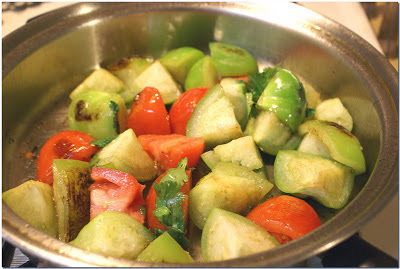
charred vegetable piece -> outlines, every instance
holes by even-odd
[[[115,169],[130,174],[136,178],[139,182],[143,182],[151,180],[155,178],[157,174],[157,170],[154,166],[154,163],[150,156],[145,152],[138,140],[132,129],[128,129],[112,141],[98,152],[95,155],[90,162],[90,165],[99,167]]]
[[[213,149],[213,151],[206,152],[202,154],[202,158],[209,167],[211,170],[215,164],[219,162],[230,162],[235,163],[248,168],[251,170],[255,170],[263,167],[263,162],[259,151],[251,136],[246,136],[231,141],[231,142],[225,144],[219,145]],[[214,151],[214,154],[210,153]]]
[[[248,119],[248,103],[246,95],[247,88],[246,87],[246,83],[232,78],[224,78],[219,82],[224,91],[226,95],[232,104],[234,108],[235,116],[243,131],[245,129]]]
[[[134,80],[146,69],[155,61],[151,58],[137,57],[131,57],[123,58],[117,62],[114,63],[108,66],[108,70],[122,81],[123,81],[126,86],[123,90],[119,93],[126,103],[127,107],[129,107],[133,100],[135,96],[135,89]]]
[[[190,254],[186,251],[167,233],[163,233],[163,234],[150,243],[146,249],[141,252],[137,258],[137,261],[141,262],[164,263],[193,263],[194,261]]]
[[[252,136],[253,140],[261,150],[271,155],[276,155],[280,150],[287,149],[296,149],[299,144],[301,140],[300,136],[291,133],[289,128],[278,118],[274,112],[268,111],[260,111],[256,117],[257,118],[251,118],[247,125],[245,132],[245,135]]]
[[[205,221],[213,208],[216,207],[237,213],[243,212],[258,204],[259,201],[272,189],[273,185],[263,177],[247,168],[233,163],[226,163],[220,162],[212,168],[212,172],[201,179],[197,184],[189,193],[189,214],[193,222],[198,228],[203,229]]]
[[[363,174],[366,170],[365,160],[359,140],[352,134],[343,127],[335,123],[316,120],[307,121],[299,127],[298,133],[301,137],[307,133],[311,133],[324,143],[330,152],[331,158],[354,169],[356,175]]]
[[[318,201],[326,207],[338,209],[343,207],[347,202],[354,184],[354,171],[349,167],[332,160],[326,159],[316,155],[292,150],[281,150],[278,154],[275,160],[274,167],[274,171],[275,183],[280,191],[303,197],[308,196]]]
[[[186,92],[191,89],[201,87],[204,88],[211,88],[218,83],[218,73],[215,64],[213,60],[210,56],[205,56],[197,61],[190,69],[187,75],[184,86]]]
[[[218,71],[222,77],[245,76],[249,75],[258,71],[257,63],[255,59],[249,52],[244,49],[237,46],[232,45],[224,43],[216,42],[211,42],[209,45],[211,55],[215,62]]]
[[[157,89],[160,93],[163,100],[165,104],[172,104],[181,94],[181,89],[180,85],[176,82],[168,71],[160,62],[157,60],[140,74],[134,81],[134,91],[132,91],[132,96],[134,97],[141,91],[146,87],[152,87]]]
[[[122,98],[117,94],[110,94],[105,92],[93,91],[87,91],[76,96],[71,103],[69,107],[68,117],[69,121],[69,126],[71,130],[79,131],[90,134],[94,138],[97,140],[114,136],[126,130],[127,113],[125,104]]]
[[[182,47],[170,51],[163,55],[159,60],[163,66],[165,66],[172,76],[182,85],[184,85],[187,75],[191,67],[199,60],[204,57],[204,53],[201,51],[192,47]]]
[[[187,125],[186,134],[189,137],[197,137],[203,139],[205,142],[205,149],[209,150],[220,144],[226,143],[232,140],[243,136],[243,134],[240,126],[236,119],[233,106],[225,94],[221,86],[218,84],[209,91],[200,101],[195,108],[191,116]]]
[[[134,259],[155,239],[151,232],[140,223],[127,214],[115,211],[106,211],[98,215],[85,226],[80,232],[76,239],[70,242],[69,244],[82,249],[117,258]]]
[[[79,232],[90,220],[90,193],[88,189],[91,182],[89,164],[90,163],[76,160],[62,159],[55,159],[53,162],[53,170],[54,180],[53,184],[54,194],[54,198],[56,206],[58,221],[58,237],[61,241],[68,242],[76,238]]]
[[[31,225],[41,231],[53,237],[57,237],[57,219],[55,206],[53,200],[53,188],[48,184],[36,181],[30,180],[14,188],[4,192],[2,195],[3,202],[9,206],[14,212]]]
[[[302,84],[296,76],[291,71],[284,69],[280,69],[273,77],[264,90],[257,103],[258,108],[265,110],[273,111],[281,121],[287,125],[292,132],[296,131],[299,125],[304,121],[307,104],[306,102],[304,89]]]
[[[218,208],[214,208],[208,217],[202,233],[201,242],[202,257],[204,261],[218,261],[242,257],[268,250],[280,245],[278,241],[260,226],[248,219],[240,215]]]
[[[88,77],[71,92],[70,97],[71,99],[75,99],[80,93],[88,91],[100,91],[110,93],[118,93],[125,89],[124,83],[118,78],[108,71],[102,68],[99,68],[91,73]]]
[[[318,105],[316,109],[314,117],[318,120],[334,122],[342,126],[351,132],[353,127],[353,120],[350,114],[343,104],[339,98],[334,98],[325,100]]]

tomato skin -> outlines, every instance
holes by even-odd
[[[171,108],[169,113],[171,128],[172,133],[174,133],[182,135],[186,135],[186,127],[192,113],[194,109],[197,104],[204,96],[209,90],[208,88],[195,88],[185,92],[180,96],[178,98],[174,103]]]
[[[169,116],[164,103],[162,99],[161,95],[157,89],[152,87],[146,87],[137,95],[131,107],[131,110],[128,116],[127,123],[127,128],[131,128],[137,136],[148,134],[170,134],[171,130],[169,120]]]
[[[154,188],[154,183],[159,183],[166,173],[162,173],[154,182],[153,185],[150,189],[148,194],[146,198],[146,209],[147,225],[150,230],[154,233],[154,229],[159,229],[164,231],[168,228],[160,222],[153,213],[156,207],[156,200],[157,196],[156,192]],[[181,191],[185,196],[185,199],[182,204],[182,208],[184,215],[185,225],[189,224],[188,223],[188,194],[192,186],[191,170],[185,170],[188,177],[188,181],[183,184]]]
[[[56,134],[46,141],[41,150],[38,158],[37,167],[37,179],[38,181],[52,185],[53,181],[53,176],[52,167],[53,159],[70,159],[84,161],[90,161],[91,157],[100,149],[97,146],[91,145],[90,142],[96,140],[88,134],[81,132],[68,130]]]
[[[269,199],[259,205],[249,212],[246,217],[262,227],[276,237],[281,243],[285,243],[289,241],[300,237],[310,232],[320,226],[321,224],[319,217],[313,208],[306,202],[301,199],[291,196],[285,195],[281,195]]]
[[[156,163],[160,173],[164,172],[170,168],[176,168],[179,162],[186,157],[188,158],[188,167],[191,168],[195,167],[199,161],[204,149],[204,140],[197,138],[190,138],[182,135],[174,134],[168,135],[143,135],[138,137],[138,139],[143,148]]]
[[[141,214],[140,207],[144,205],[145,203],[142,193],[146,185],[141,185],[134,177],[127,173],[120,171],[106,168],[94,167],[93,166],[91,175],[92,179],[96,181],[89,187],[91,200],[90,211],[90,220],[92,220],[96,215],[105,211],[118,211],[129,215],[143,224],[144,222],[145,216]]]

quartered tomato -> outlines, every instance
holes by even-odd
[[[259,205],[249,212],[246,217],[261,226],[275,237],[282,244],[302,236],[310,232],[320,226],[321,222],[316,212],[308,203],[301,199],[286,195],[281,195],[269,199]]]
[[[138,137],[138,139],[143,148],[152,158],[155,161],[158,168],[161,173],[171,168],[176,168],[179,162],[186,157],[188,158],[188,167],[192,168],[196,166],[204,149],[204,140],[197,138],[190,138],[182,135],[174,134],[168,135],[143,135]]]
[[[166,109],[165,105],[159,92],[156,88],[146,87],[136,96],[135,100],[132,105],[127,121],[127,128],[131,128],[135,132],[136,136],[147,134],[170,134],[171,132],[168,113]]]
[[[55,135],[45,142],[41,150],[38,158],[37,169],[37,180],[51,185],[53,182],[53,176],[52,167],[53,159],[71,159],[83,161],[90,161],[91,157],[99,150],[99,148],[89,143],[95,139],[88,134],[77,131],[64,131]]]
[[[204,96],[209,90],[208,88],[196,88],[189,90],[184,93],[180,96],[178,98],[174,103],[171,108],[169,114],[172,133],[174,133],[182,135],[186,135],[186,126],[193,111],[197,104]]]
[[[145,217],[141,212],[140,207],[144,205],[145,203],[142,193],[145,186],[140,184],[134,177],[127,173],[116,170],[106,168],[94,167],[93,166],[91,175],[92,179],[96,181],[89,187],[90,193],[90,219],[93,219],[96,215],[105,211],[116,211],[128,214],[138,221],[143,224]]]
[[[156,228],[164,231],[168,228],[164,225],[159,221],[157,219],[153,212],[156,207],[156,201],[157,195],[155,190],[153,186],[150,189],[148,194],[146,198],[146,210],[147,222],[148,228],[153,232]],[[186,226],[188,222],[188,194],[192,186],[191,170],[185,170],[188,177],[188,181],[183,184],[181,191],[185,196],[185,199],[182,204],[182,209]],[[155,183],[159,183],[166,173],[164,173],[156,179],[153,184]]]

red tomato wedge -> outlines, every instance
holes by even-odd
[[[91,145],[90,142],[95,140],[93,137],[85,133],[77,131],[63,131],[51,137],[43,146],[38,157],[37,168],[37,180],[52,185],[53,181],[53,176],[52,167],[53,159],[71,159],[83,161],[90,161],[91,157],[100,149],[97,146]]]
[[[186,135],[186,127],[192,113],[197,104],[204,96],[209,90],[208,88],[195,88],[185,92],[180,96],[178,98],[174,103],[171,108],[169,113],[171,129],[172,133],[174,133],[182,135]]]
[[[277,238],[282,244],[300,237],[310,232],[320,226],[321,222],[315,210],[306,202],[298,198],[286,195],[281,195],[267,200],[256,207],[248,213],[247,218],[258,224]]]
[[[95,182],[89,187],[90,193],[90,199],[91,203],[90,208],[90,219],[93,219],[96,215],[105,211],[118,211],[129,215],[141,223],[144,224],[145,216],[141,212],[140,207],[144,205],[145,203],[142,193],[145,186],[140,184],[134,177],[127,173],[116,170],[106,168],[94,167],[93,166],[91,176]]]
[[[188,158],[188,167],[191,168],[195,167],[199,161],[204,149],[204,140],[197,138],[190,138],[182,135],[174,134],[168,135],[143,135],[138,137],[138,139],[143,148],[155,162],[160,172],[161,173],[171,168],[176,168],[179,162],[186,157]]]
[[[150,189],[148,194],[146,198],[146,206],[147,224],[149,229],[154,233],[154,229],[159,229],[164,231],[167,230],[166,226],[161,223],[156,217],[153,213],[156,207],[156,201],[157,195],[153,185]],[[182,204],[182,209],[186,226],[188,222],[188,194],[192,186],[191,170],[185,170],[188,177],[188,181],[183,184],[181,191],[185,196],[185,199]],[[166,173],[164,173],[157,178],[153,183],[159,183]]]
[[[168,113],[166,109],[165,105],[159,92],[156,88],[146,87],[136,96],[135,100],[132,105],[127,121],[127,127],[132,129],[137,136],[148,134],[170,134],[171,132]]]

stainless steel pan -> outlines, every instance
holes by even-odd
[[[362,144],[367,164],[367,172],[356,179],[356,185],[351,201],[343,210],[333,211],[318,209],[325,223],[320,228],[301,238],[272,250],[243,258],[215,263],[202,263],[198,266],[288,266],[297,264],[307,258],[327,250],[354,234],[369,220],[381,210],[397,191],[398,183],[398,118],[397,114],[398,92],[398,74],[386,59],[368,43],[344,27],[319,15],[294,4],[271,4],[264,10],[239,3],[80,3],[43,15],[3,39],[2,87],[3,136],[2,183],[3,191],[12,188],[29,179],[35,179],[36,159],[40,148],[48,138],[59,131],[68,129],[66,118],[69,92],[96,67],[105,65],[124,56],[136,54],[159,56],[167,50],[184,45],[193,46],[206,51],[209,42],[215,40],[230,43],[246,48],[264,65],[279,63],[305,79],[322,92],[324,97],[339,96],[354,118],[354,132]],[[185,266],[181,264],[147,264],[102,256],[75,248],[50,237],[31,227],[3,204],[2,227],[3,237],[30,256],[54,266]],[[196,258],[200,255],[194,238],[192,253]],[[33,152],[35,157],[29,160],[25,157],[25,152]]]

